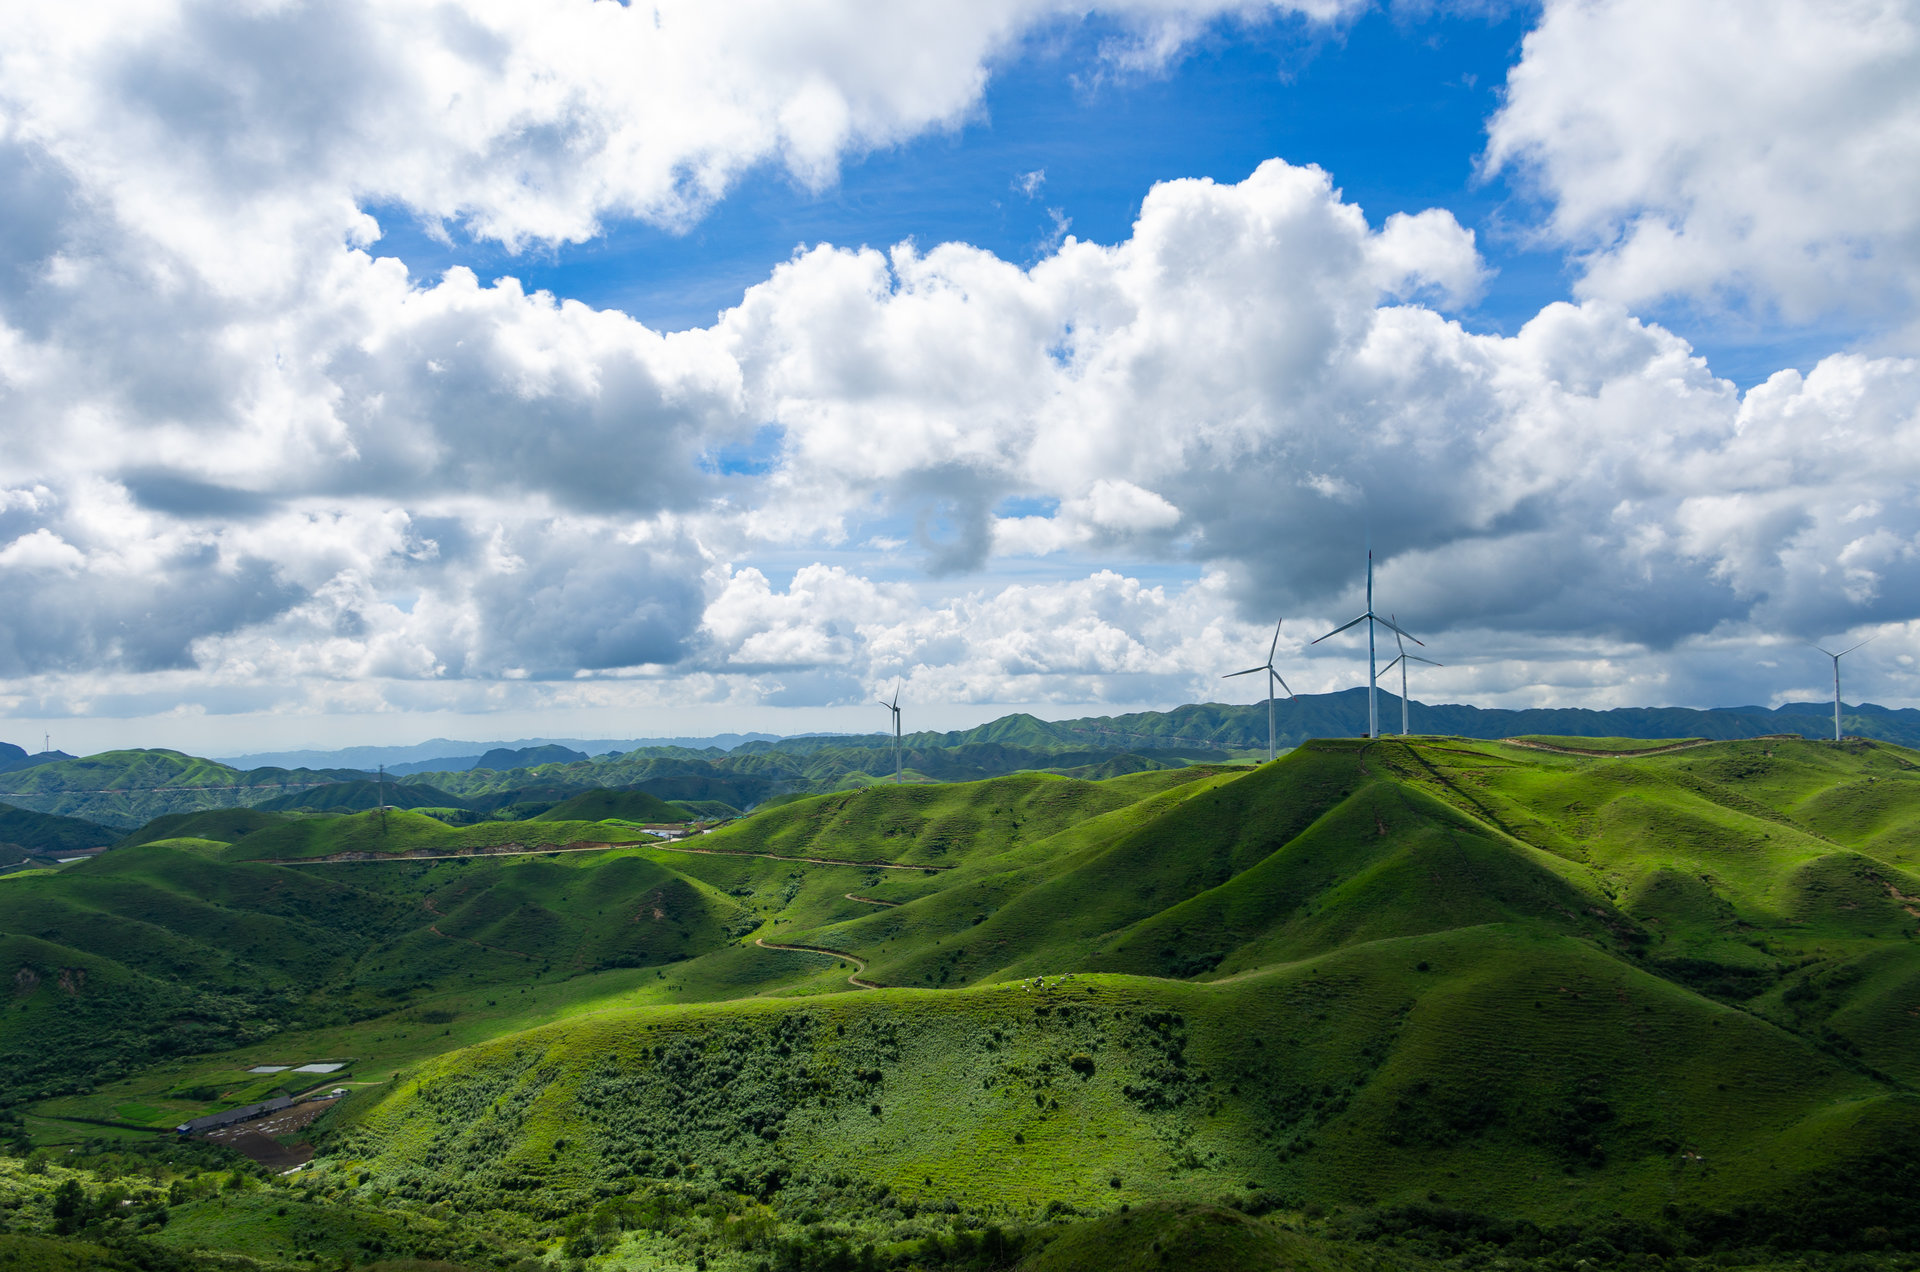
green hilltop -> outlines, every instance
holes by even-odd
[[[276,811],[357,812],[387,806],[427,809],[450,823],[526,819],[594,789],[634,790],[702,817],[731,816],[776,799],[864,787],[893,777],[893,740],[876,735],[816,735],[747,742],[729,749],[658,746],[592,757],[559,745],[488,751],[480,765],[460,771],[418,772],[384,781],[354,769],[240,769],[166,750],[125,750],[87,757],[41,757],[11,772],[0,764],[0,800],[34,811],[81,817],[129,832],[158,816],[231,807],[261,807]],[[910,782],[961,783],[1038,770],[1092,780],[1189,764],[1243,761],[1265,757],[1268,739],[1265,706],[1208,703],[1154,712],[1050,722],[1018,713],[963,731],[910,733],[902,741],[904,765]],[[1412,702],[1408,707],[1417,732],[1487,740],[1537,736],[1618,743],[1623,750],[1648,739],[1736,740],[1784,734],[1818,738],[1831,737],[1832,715],[1819,704],[1703,710],[1671,708],[1496,710]],[[1354,690],[1282,700],[1276,707],[1278,744],[1285,749],[1319,737],[1348,736],[1366,731],[1366,691]],[[1857,704],[1842,714],[1847,734],[1920,746],[1920,711]],[[1382,694],[1383,719],[1399,710],[1397,697]]]
[[[1196,1267],[1549,1266],[1567,1248],[1600,1265],[1647,1255],[1760,1267],[1762,1249],[1832,1251],[1888,1268],[1919,1247],[1913,1155],[1920,1136],[1920,754],[1877,741],[1629,739],[1542,734],[1507,743],[1448,737],[1307,742],[1271,765],[1157,767],[1098,780],[1040,771],[955,783],[883,783],[783,800],[719,828],[670,840],[644,833],[645,793],[595,793],[535,821],[456,825],[403,809],[320,816],[255,811],[174,818],[60,874],[0,881],[0,924],[16,984],[0,1066],[30,1142],[73,1128],[155,1127],[293,1087],[245,1069],[348,1056],[358,1091],[319,1123],[320,1161],[288,1186],[306,1203],[409,1223],[406,1249],[491,1267],[538,1249],[596,1267],[814,1268],[876,1266],[1160,1267],[1182,1250]],[[296,1256],[294,1240],[245,1200],[188,1203],[151,1240]]]
[[[35,812],[0,804],[0,855],[17,850],[19,855],[43,859],[93,850],[113,843],[119,837],[109,828],[83,819]],[[0,859],[0,867],[11,863],[11,858]]]

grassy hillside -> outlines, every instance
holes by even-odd
[[[0,846],[10,845],[36,856],[58,856],[105,846],[117,839],[116,832],[102,825],[81,819],[33,812],[0,803]]]
[[[808,1001],[610,1013],[503,1039],[420,1067],[330,1146],[335,1157],[369,1163],[373,1188],[471,1210],[536,1191],[545,1203],[578,1204],[607,1180],[625,1188],[693,1173],[751,1192],[818,1189],[845,1175],[898,1202],[926,1205],[952,1196],[984,1211],[1036,1217],[1055,1201],[1083,1210],[1228,1192],[1289,1205],[1424,1202],[1440,1180],[1449,1204],[1542,1220],[1677,1204],[1707,1209],[1833,1175],[1884,1137],[1920,1126],[1920,1108],[1773,1026],[1628,969],[1568,939],[1498,927],[1368,946],[1214,986],[1100,975],[945,992],[896,991]],[[1690,1153],[1716,1164],[1689,1174]]]
[[[801,858],[811,856],[939,867],[952,865],[961,859],[997,855],[1020,843],[1045,838],[1096,815],[1130,804],[1150,793],[1206,777],[1212,770],[1188,767],[1099,783],[1040,773],[1029,773],[965,784],[883,785],[792,801],[715,833],[707,847]]]
[[[227,854],[235,860],[273,860],[323,857],[344,853],[387,855],[454,853],[481,850],[526,850],[585,841],[598,843],[631,841],[648,837],[641,830],[596,822],[489,822],[457,827],[417,812],[397,809],[287,821],[243,838]]]
[[[598,821],[612,819],[648,824],[685,822],[691,819],[687,811],[643,791],[595,789],[573,797],[530,819],[534,821]]]
[[[0,798],[22,808],[84,818],[129,831],[161,815],[257,804],[288,792],[365,777],[358,771],[257,769],[243,771],[171,750],[120,750],[0,773]]]
[[[1638,1250],[1760,1264],[1752,1248],[1920,1252],[1920,1060],[1920,755],[1887,744],[1769,739],[1648,748],[1543,737],[1535,747],[1449,738],[1308,743],[1269,766],[1147,770],[1096,782],[1036,772],[965,784],[887,784],[790,800],[709,834],[588,851],[548,850],[619,837],[620,822],[543,821],[455,828],[402,810],[231,826],[232,842],[173,837],[11,887],[23,890],[0,930],[29,933],[50,973],[67,948],[128,950],[90,973],[106,985],[269,986],[289,1007],[231,1050],[106,1073],[35,1114],[126,1121],[187,1111],[187,1091],[254,1099],[276,1080],[242,1081],[247,1066],[344,1055],[368,1090],[334,1114],[309,1184],[334,1203],[400,1214],[456,1214],[599,1267],[830,1267],[872,1243],[874,1266],[1162,1266],[1185,1249],[1197,1267],[1266,1259],[1281,1267],[1572,1266]],[[219,1224],[266,1223],[241,1206]]]
[[[426,783],[401,783],[394,781],[355,780],[290,791],[259,802],[254,807],[270,811],[303,811],[336,813],[369,811],[383,806],[405,809],[428,808],[465,808],[465,802]]]
[[[116,846],[124,847],[176,838],[198,839],[230,844],[249,834],[295,820],[290,815],[247,808],[231,808],[195,813],[171,814],[158,817],[116,841]]]
[[[702,847],[861,864],[809,868],[867,882],[778,926],[779,943],[851,952],[878,983],[947,987],[859,994],[820,956],[760,950],[703,954],[675,973],[682,992],[642,991],[658,1003],[508,1038],[421,1068],[338,1149],[422,1187],[456,1178],[554,1196],[598,1178],[654,1179],[653,1164],[757,1179],[846,1174],[899,1198],[961,1197],[1014,1214],[1208,1195],[1224,1182],[1296,1204],[1413,1204],[1427,1199],[1542,1222],[1726,1205],[1832,1180],[1885,1139],[1916,1129],[1901,1052],[1919,979],[1903,897],[1920,896],[1920,879],[1814,829],[1846,822],[1859,842],[1884,842],[1905,804],[1879,786],[1920,779],[1898,748],[1781,742],[1723,744],[1621,759],[1437,740],[1314,744],[1252,774],[1144,774],[1127,795],[1041,776],[947,788],[888,788],[796,801],[703,840]],[[632,1110],[712,1084],[711,1138]],[[686,861],[688,873],[744,883],[765,859]],[[746,982],[746,966],[791,959],[794,990]],[[458,1093],[478,1083],[509,1122],[473,1122]],[[614,1088],[624,1130],[594,1121]],[[464,1110],[436,1133],[435,1107]],[[761,1074],[738,1092],[724,1072]]]

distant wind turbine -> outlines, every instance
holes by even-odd
[[[1221,678],[1230,678],[1265,671],[1268,676],[1267,708],[1269,731],[1269,763],[1276,758],[1275,699],[1273,689],[1275,682],[1287,692],[1290,698],[1296,697],[1274,667],[1273,661],[1283,619],[1277,621],[1268,659],[1263,665],[1228,674]]]
[[[1407,667],[1408,661],[1419,661],[1436,667],[1445,666],[1436,661],[1409,654],[1405,649],[1401,631],[1396,626],[1394,630],[1399,651],[1397,657],[1381,670],[1389,673],[1397,663],[1402,670],[1402,688],[1400,696],[1402,708],[1402,737],[1410,734],[1408,712]],[[1389,621],[1393,620],[1396,616],[1390,614]]]
[[[891,702],[880,698],[879,703],[891,711],[894,731],[894,754],[896,762],[895,783],[899,784],[902,780],[901,735],[901,713],[899,705],[900,687],[898,683]]]
[[[1841,686],[1840,663],[1841,658],[1868,643],[1877,637],[1869,637],[1868,639],[1839,652],[1835,653],[1817,645],[1811,646],[1833,659],[1834,685],[1834,740],[1838,743],[1841,739]]]
[[[1394,622],[1380,617],[1373,611],[1373,555],[1369,546],[1368,552],[1366,594],[1367,608],[1363,614],[1312,642],[1316,644],[1364,622],[1368,622],[1369,676],[1369,738],[1379,737],[1377,703],[1377,678],[1378,674],[1375,635],[1376,626],[1383,626],[1424,648],[1423,642],[1398,628]]]

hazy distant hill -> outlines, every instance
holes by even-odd
[[[1755,706],[1729,708],[1485,709],[1459,704],[1430,705],[1413,699],[1408,705],[1412,733],[1493,739],[1536,734],[1587,737],[1742,739],[1779,733],[1832,737],[1831,704],[1795,703],[1772,709]],[[970,730],[940,734],[915,734],[908,741],[915,746],[991,742],[1021,746],[1103,745],[1115,748],[1175,747],[1264,748],[1266,741],[1265,705],[1202,704],[1182,706],[1169,711],[1046,722],[1026,714],[1008,716]],[[1355,736],[1366,732],[1367,691],[1356,688],[1332,694],[1304,695],[1277,703],[1276,728],[1280,747],[1296,746],[1309,738]],[[1861,705],[1843,707],[1843,732],[1911,745],[1920,742],[1920,710]],[[1398,732],[1400,698],[1382,691],[1379,696],[1382,731]],[[773,745],[786,750],[799,740]]]
[[[401,781],[433,787],[389,802],[467,808],[489,816],[507,808],[525,816],[596,787],[636,790],[666,801],[716,801],[745,810],[776,796],[858,787],[894,774],[893,740],[877,733],[748,740],[731,747],[646,746],[611,756],[545,742],[535,747],[497,748],[463,771],[407,775]],[[1267,740],[1265,703],[1238,705],[1207,703],[1150,712],[1049,722],[1016,713],[967,730],[910,733],[902,740],[903,764],[910,781],[970,781],[1031,769],[1091,778],[1192,762],[1263,755]],[[365,783],[365,769],[243,769],[170,751],[114,751],[80,760],[68,758],[0,773],[0,800],[38,811],[80,816],[127,830],[161,814],[255,805],[345,810],[372,807],[378,796],[364,787],[308,797],[300,794],[336,782]],[[1711,709],[1661,708],[1497,710],[1411,702],[1413,732],[1487,739],[1531,735],[1586,737],[1742,739],[1777,734],[1830,737],[1831,708],[1815,703]],[[1285,749],[1315,738],[1358,736],[1366,729],[1366,692],[1355,689],[1282,701],[1276,712],[1278,743]],[[1861,704],[1843,709],[1846,734],[1920,746],[1920,711]],[[1381,693],[1381,724],[1392,731],[1399,723],[1399,698]]]
[[[544,764],[586,762],[592,758],[588,754],[555,744],[516,749],[497,748],[482,755],[475,767],[493,770],[509,770],[537,767]]]
[[[0,743],[0,774],[73,757],[61,751],[45,751],[31,754],[21,747],[8,743]]]
[[[969,781],[1032,768],[1088,776],[1263,753],[1267,742],[1265,705],[1186,705],[1169,711],[1048,722],[1022,712],[966,730],[910,733],[902,739],[903,765],[914,780]],[[746,808],[778,795],[831,790],[891,777],[894,765],[891,738],[879,735],[816,735],[745,743],[729,750],[658,747],[637,749],[615,758],[435,775],[434,785],[467,799],[499,795],[536,782],[639,789],[668,800],[715,799]],[[1488,739],[1518,736],[1739,739],[1786,733],[1829,737],[1832,717],[1817,704],[1703,710],[1679,708],[1488,710],[1462,705],[1432,706],[1414,701],[1408,709],[1413,732]],[[1332,695],[1306,695],[1277,704],[1278,746],[1289,748],[1316,737],[1351,737],[1366,730],[1366,692],[1357,688]],[[1920,711],[1865,705],[1846,707],[1842,725],[1848,734],[1920,745]],[[1398,726],[1399,699],[1384,692],[1380,698],[1383,727]]]
[[[309,749],[215,757],[217,761],[242,770],[256,767],[311,768],[356,768],[371,772],[384,763],[392,774],[433,771],[461,771],[474,765],[485,752],[498,749],[515,750],[554,744],[592,755],[627,751],[646,746],[694,746],[717,745],[724,749],[746,742],[778,740],[779,735],[753,732],[722,734],[709,738],[669,737],[614,739],[546,738],[462,741],[439,738],[407,746],[361,746],[329,750]]]
[[[175,751],[156,749],[112,751],[84,758],[70,758],[0,774],[0,800],[30,810],[82,817],[122,830],[132,829],[159,815],[258,804],[283,793],[364,778],[365,774],[352,770],[291,770],[268,768],[243,771]]]

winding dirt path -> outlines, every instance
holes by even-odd
[[[847,899],[857,902],[891,908],[897,908],[904,903],[893,902],[857,895],[850,892],[844,895]]]
[[[1602,758],[1628,758],[1659,755],[1716,744],[1714,739],[1691,739],[1664,746],[1629,750],[1602,750],[1562,747],[1516,738],[1500,739],[1501,744],[1567,756]]]
[[[646,842],[623,842],[619,843],[579,843],[528,848],[517,846],[502,849],[480,848],[465,852],[431,853],[412,851],[391,853],[345,852],[312,857],[285,859],[254,859],[253,864],[270,864],[292,866],[370,862],[381,863],[447,860],[460,860],[582,852],[601,852],[617,849],[657,846]]]
[[[951,867],[808,857],[736,850],[691,848],[665,844],[642,845],[661,851],[710,855],[721,855],[758,858],[799,863],[879,869],[920,871],[926,873],[938,873],[948,871]]]
[[[617,843],[577,843],[561,846],[501,849],[478,849],[467,852],[439,853],[405,852],[388,854],[361,852],[346,852],[314,857],[286,859],[255,859],[255,863],[293,866],[369,862],[409,862],[504,857],[580,852],[599,852],[627,848],[639,848],[667,852],[759,858],[793,863],[935,873],[945,872],[952,867],[808,857],[737,850],[692,848],[665,842],[636,841]]]
[[[855,964],[855,973],[847,978],[848,982],[860,988],[871,990],[883,989],[882,985],[858,976],[866,967],[866,961],[847,951],[807,944],[772,943],[756,937],[754,944],[764,949],[816,953],[834,956]]]

